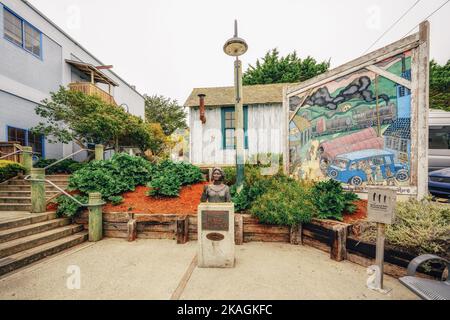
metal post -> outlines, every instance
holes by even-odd
[[[104,146],[100,144],[96,144],[95,147],[95,160],[104,160]]]
[[[94,242],[101,240],[103,235],[102,209],[103,202],[101,193],[96,192],[94,193],[89,193],[89,204],[88,202],[89,208],[89,241]]]
[[[27,175],[31,173],[32,165],[32,147],[22,147],[23,152],[22,155],[22,164],[25,168],[25,172]]]
[[[240,60],[236,57],[235,66],[235,94],[236,98],[235,103],[235,120],[236,154],[236,167],[237,173],[236,182],[238,193],[241,189],[244,181],[244,126],[243,103],[242,73],[242,64]]]
[[[379,289],[383,290],[383,286],[384,264],[384,256],[385,234],[385,229],[386,225],[382,223],[377,223],[377,233],[376,254],[376,265],[378,265],[380,273],[379,288]]]
[[[32,168],[31,171],[31,213],[42,213],[46,211],[46,207],[45,184],[45,168]]]

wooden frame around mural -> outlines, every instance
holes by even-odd
[[[347,158],[348,167],[342,164],[343,171],[359,170],[363,172],[363,166],[367,167],[366,180],[360,181],[356,179],[345,181],[349,176],[344,175],[340,181],[348,185],[350,190],[357,191],[364,199],[366,192],[365,184],[389,184],[389,180],[398,187],[398,194],[410,197],[422,198],[428,194],[428,123],[429,103],[428,99],[429,85],[429,22],[425,21],[420,24],[419,32],[365,55],[316,77],[285,89],[283,105],[285,112],[286,129],[284,133],[286,143],[283,155],[285,172],[293,173],[292,168],[297,160],[297,167],[304,179],[303,167],[306,161],[319,161],[319,167],[324,177],[330,176],[330,167],[342,153],[338,153],[322,166],[323,146],[327,138],[336,139],[373,126],[378,142],[376,147],[349,148],[344,154]],[[389,151],[390,134],[402,119],[408,119],[408,139],[407,152],[392,153],[391,161],[388,159]],[[397,87],[397,94],[390,102],[387,94],[379,94],[378,79],[383,82],[384,89],[391,83]],[[401,108],[398,89],[407,90],[410,101],[407,118],[402,116],[405,112]],[[379,156],[384,162],[376,167],[374,158],[364,161],[354,160],[361,154],[369,154],[374,150],[379,150]],[[356,115],[363,119],[365,115],[361,110],[370,110],[372,119],[376,119],[377,125],[372,121],[364,127],[354,121]],[[391,116],[380,119],[380,112],[390,112]],[[409,68],[405,77],[405,56],[407,56]],[[385,109],[379,111],[383,101],[387,109],[389,101],[391,110]],[[348,127],[343,130],[345,125],[334,125],[339,122],[348,121]],[[309,160],[304,156],[311,147]],[[401,150],[397,143],[403,143],[400,138],[394,144]],[[352,95],[354,87],[361,91]],[[404,170],[396,177],[397,171]],[[319,111],[321,107],[324,111],[322,115]],[[324,128],[329,131],[319,133]],[[403,67],[399,75],[399,66]],[[329,123],[322,119],[331,119]],[[348,120],[340,115],[347,115]],[[349,165],[355,165],[351,170]],[[291,137],[294,142],[290,145]],[[324,124],[318,123],[321,119]],[[348,146],[355,145],[349,142]],[[376,99],[376,110],[374,106]]]

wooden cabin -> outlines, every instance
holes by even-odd
[[[234,166],[236,154],[235,147],[235,115],[234,111],[235,97],[235,87],[194,88],[184,105],[189,109],[190,118],[189,122],[190,132],[190,162],[201,167],[226,166]],[[283,108],[283,96],[288,84],[270,84],[266,85],[243,86],[244,123],[245,143],[245,156],[246,162],[255,162],[261,155],[274,154],[282,155],[287,142],[286,129],[288,113]],[[200,95],[204,95],[204,112],[200,112]]]

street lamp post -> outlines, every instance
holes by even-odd
[[[244,125],[242,83],[242,65],[239,56],[244,54],[247,51],[248,47],[247,43],[242,39],[238,37],[237,20],[235,20],[234,31],[234,37],[227,40],[223,48],[225,53],[230,56],[236,57],[234,65],[235,98],[235,134],[236,156],[236,171],[237,169],[236,183],[238,192],[241,190],[244,179]]]

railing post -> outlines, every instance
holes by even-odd
[[[104,160],[104,146],[100,144],[96,144],[95,147],[95,160]]]
[[[94,193],[89,193],[89,201],[88,205],[89,211],[89,241],[94,242],[101,240],[103,235],[102,207],[103,203],[101,193],[96,192]]]
[[[46,211],[46,207],[45,184],[45,169],[41,168],[32,168],[31,171],[31,213],[42,213]]]
[[[25,172],[28,176],[31,172],[32,166],[32,147],[22,147],[23,152],[22,157],[22,164],[25,168]]]

